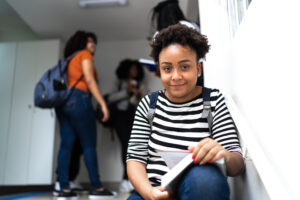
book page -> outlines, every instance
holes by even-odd
[[[157,151],[158,154],[163,158],[167,165],[169,169],[171,169],[177,164],[186,156],[191,152],[187,151]]]

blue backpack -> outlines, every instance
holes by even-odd
[[[83,77],[83,75],[79,78],[73,86],[69,89],[68,85],[67,72],[68,65],[70,61],[78,52],[76,52],[66,59],[61,59],[58,64],[53,67],[45,72],[35,87],[34,94],[34,102],[35,106],[42,108],[54,108],[63,105],[67,100],[70,95],[71,95],[72,91],[77,84]]]

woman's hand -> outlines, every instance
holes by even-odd
[[[109,118],[109,114],[110,114],[106,104],[103,105],[99,104],[101,105],[101,109],[103,114],[103,118],[101,120],[102,122],[106,122]]]
[[[216,141],[210,138],[206,138],[202,140],[195,146],[191,146],[187,149],[192,153],[193,153],[193,158],[195,163],[199,163],[201,165],[208,163],[211,163],[224,157],[229,153],[227,150]]]
[[[227,171],[228,176],[236,176],[242,173],[244,169],[244,163],[242,155],[236,152],[230,152],[228,151],[216,141],[210,138],[206,138],[202,140],[195,146],[191,146],[187,149],[192,153],[193,153],[193,158],[195,163],[199,163],[201,165],[214,162],[224,157],[225,159]]]
[[[169,192],[163,190],[163,188],[159,186],[160,187],[154,187],[151,185],[147,175],[146,169],[146,165],[143,163],[136,161],[131,160],[127,161],[127,172],[128,176],[136,191],[146,200],[167,200],[171,199]]]
[[[170,197],[169,192],[166,191],[160,186],[156,187],[152,187],[151,192],[151,200],[166,200],[170,199]]]

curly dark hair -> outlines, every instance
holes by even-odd
[[[176,24],[181,20],[186,20],[182,11],[179,6],[178,0],[166,0],[159,3],[153,8],[152,12],[151,23],[152,27],[156,28],[159,31],[169,26],[170,25]]]
[[[188,46],[193,50],[195,51],[197,56],[197,60],[201,59],[199,58],[204,58],[207,52],[209,51],[210,47],[206,36],[199,33],[199,32],[192,28],[185,26],[187,25],[176,24],[168,27],[160,31],[149,45],[153,48],[152,49],[150,56],[153,57],[154,61],[159,64],[159,55],[162,50],[172,44],[179,44],[183,46]],[[157,67],[157,75],[159,75],[159,67]]]
[[[64,51],[64,58],[66,58],[70,56],[75,52],[86,48],[86,45],[88,41],[88,38],[91,37],[97,45],[97,38],[95,34],[91,32],[87,32],[80,30],[79,30],[75,32],[75,34],[70,37],[66,44]]]
[[[116,71],[116,76],[117,74],[118,79],[123,80],[127,80],[129,76],[130,68],[135,65],[137,68],[137,77],[135,77],[135,80],[139,82],[143,80],[144,77],[144,73],[142,65],[137,61],[139,60],[129,59],[125,59],[120,62],[118,67]]]

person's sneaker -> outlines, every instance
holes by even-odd
[[[58,181],[56,181],[55,184],[54,188],[53,195],[57,197],[59,195],[60,189],[60,185]]]
[[[77,193],[77,192],[81,193],[88,192],[88,190],[83,189],[83,188],[74,182],[72,181],[70,181],[69,184],[70,184],[70,188],[73,192]],[[53,196],[57,197],[59,195],[60,191],[60,185],[58,181],[56,181],[53,192],[52,191],[53,195]]]
[[[114,198],[117,194],[116,192],[112,192],[106,189],[105,189],[101,191],[96,190],[92,190],[89,195],[89,199],[110,199]]]
[[[121,192],[130,192],[134,190],[134,188],[129,180],[125,179],[120,183],[119,190]]]
[[[60,191],[57,197],[55,198],[58,200],[74,200],[78,199],[79,195],[78,197],[77,193],[73,192],[74,191],[68,192]]]

